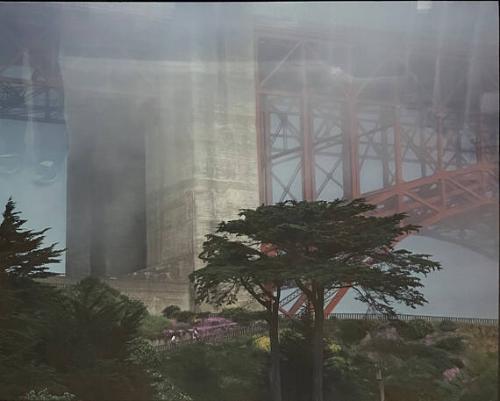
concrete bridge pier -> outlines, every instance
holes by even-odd
[[[257,160],[255,100],[253,27],[251,19],[242,9],[221,11],[221,6],[208,5],[191,10],[187,7],[180,10],[178,17],[172,20],[161,48],[162,56],[151,59],[107,57],[99,51],[99,45],[93,35],[89,52],[76,52],[67,44],[59,60],[65,93],[65,110],[70,140],[68,160],[67,275],[74,278],[92,275],[130,280],[130,287],[141,287],[140,281],[184,285],[187,291],[174,302],[185,308],[195,306],[186,276],[202,265],[198,257],[206,234],[212,231],[220,220],[236,217],[239,208],[258,206]],[[65,25],[62,36],[70,45],[78,31]],[[104,29],[106,18],[95,29]],[[233,23],[222,23],[230,16]]]

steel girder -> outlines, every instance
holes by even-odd
[[[287,199],[308,200],[363,197],[378,206],[374,214],[381,216],[404,212],[409,215],[408,221],[426,228],[427,232],[437,232],[438,223],[486,207],[498,208],[498,143],[495,118],[479,113],[478,94],[485,90],[480,84],[484,75],[491,75],[492,71],[484,71],[484,62],[472,69],[471,52],[460,58],[445,51],[413,54],[416,65],[424,59],[433,61],[434,82],[430,88],[422,79],[414,85],[409,84],[410,70],[403,73],[391,67],[398,58],[398,47],[379,55],[378,62],[374,62],[371,71],[355,66],[355,45],[308,38],[303,35],[274,34],[267,31],[256,38],[257,71],[256,76],[260,192],[262,202],[269,204]],[[304,307],[306,296],[297,290],[282,300],[281,312],[292,317]],[[330,314],[348,290],[347,282],[346,287],[326,294],[325,315]],[[416,75],[425,75],[425,71],[417,70]]]

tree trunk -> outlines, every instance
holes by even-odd
[[[314,307],[314,317],[313,340],[313,401],[323,401],[323,337],[324,315],[324,290],[322,286],[315,285],[313,284],[312,290],[314,295],[315,301],[313,305]]]
[[[280,361],[279,332],[279,309],[280,289],[278,288],[276,297],[277,301],[273,302],[272,301],[271,310],[270,329],[269,330],[270,341],[271,365],[270,382],[272,397],[273,401],[282,401],[281,384]]]

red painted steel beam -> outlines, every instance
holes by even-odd
[[[398,105],[388,102],[363,102],[355,96],[355,84],[348,83],[340,100],[345,107],[342,131],[343,159],[343,196],[350,199],[362,196],[372,203],[376,204],[385,203],[383,209],[376,210],[373,214],[380,216],[393,214],[397,212],[405,212],[419,224],[425,227],[444,219],[464,213],[481,206],[495,204],[496,190],[493,197],[489,191],[497,185],[497,164],[489,163],[484,150],[482,123],[478,121],[476,158],[477,162],[451,171],[445,170],[445,162],[449,155],[450,135],[444,135],[445,114],[437,114],[436,132],[430,136],[436,138],[437,155],[429,154],[428,140],[421,137],[420,146],[426,149],[420,149],[414,136],[404,131]],[[360,176],[359,143],[361,124],[357,110],[360,105],[390,106],[394,108],[393,119],[391,123],[394,130],[394,142],[393,146],[394,158],[394,185],[363,194],[360,193]],[[300,104],[300,116],[303,136],[302,162],[303,197],[307,200],[316,200],[314,153],[315,145],[312,129],[310,104],[312,99],[325,101],[330,105],[333,98],[327,99],[323,95],[312,93],[308,90],[305,51],[305,44],[314,41],[319,38],[304,39],[304,34],[296,36],[295,52],[300,45],[302,89],[292,90],[276,90],[256,85],[258,97],[259,120],[266,114],[264,108],[260,109],[267,95],[282,96],[298,100]],[[436,170],[434,174],[407,182],[403,179],[404,150],[408,145],[407,138],[417,158],[424,158],[423,164]],[[259,30],[258,38],[291,38],[290,32],[263,31]],[[330,314],[348,290],[344,289],[335,294],[334,298],[325,307],[326,314]],[[299,311],[306,298],[303,294],[297,297],[290,311],[282,312],[289,316]],[[270,128],[261,121],[258,125],[260,141],[265,142],[268,138],[266,133]],[[270,182],[260,187],[265,193],[264,199],[272,204]],[[265,154],[262,163],[268,163],[268,149],[262,144],[258,149]],[[383,163],[384,156],[377,151]],[[278,66],[287,62],[285,57]],[[258,171],[263,171],[267,168],[263,166]],[[459,149],[451,149],[455,154]]]
[[[419,222],[424,227],[434,225],[440,221],[457,215],[462,214],[486,205],[490,205],[496,202],[492,199],[486,199],[472,203],[468,202],[465,206],[461,206],[450,209],[440,211],[434,215],[430,216]],[[348,292],[349,288],[343,288],[338,291],[332,299],[326,306],[324,312],[326,317],[330,314]],[[306,296],[302,293],[289,311],[284,312],[286,316],[290,317],[295,315],[304,303],[306,300]],[[408,235],[404,235],[397,239],[398,243]],[[452,195],[463,193],[457,190]],[[395,211],[391,209],[389,215],[394,213]],[[433,198],[438,200],[439,196]]]
[[[303,293],[301,293],[299,297],[298,297],[296,301],[289,310],[287,314],[291,316],[294,316],[300,309],[307,299],[306,295]]]
[[[444,170],[438,172],[430,176],[420,178],[415,180],[404,182],[396,186],[393,186],[387,189],[383,189],[362,194],[366,199],[371,199],[372,202],[379,203],[399,193],[409,191],[417,187],[428,184],[436,184],[442,179],[452,178],[458,176],[462,176],[467,174],[483,172],[492,173],[494,170],[495,165],[491,163],[477,163],[455,170],[448,171]]]
[[[325,318],[327,318],[342,299],[347,293],[349,289],[348,286],[347,288],[343,288],[339,289],[330,302],[325,306],[324,313]]]

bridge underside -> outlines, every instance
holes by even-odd
[[[404,212],[434,235],[465,243],[487,255],[493,251],[488,241],[499,236],[487,221],[477,230],[492,230],[495,235],[483,240],[462,217],[485,208],[495,209],[498,202],[498,10],[494,2],[434,2],[431,11],[419,13],[411,1],[384,6],[364,4],[371,19],[361,18],[357,3],[329,3],[284,5],[278,12],[294,11],[280,19],[273,15],[272,5],[151,5],[148,13],[136,5],[115,7],[102,4],[0,4],[0,125],[0,172],[11,176],[23,168],[30,145],[34,147],[37,182],[49,186],[61,170],[68,148],[67,274],[76,277],[92,274],[103,276],[160,275],[170,282],[186,283],[188,274],[203,266],[198,258],[205,235],[221,220],[236,217],[238,209],[287,199],[306,200],[364,197],[379,205],[378,214]],[[327,305],[330,312],[342,296],[336,293]],[[29,131],[36,139],[27,141]]]
[[[257,43],[257,111],[259,134],[261,202],[270,203],[286,200],[325,200],[363,197],[378,206],[374,214],[378,216],[404,212],[408,214],[408,222],[421,225],[427,233],[459,242],[493,258],[497,249],[498,231],[495,224],[483,227],[463,221],[462,216],[472,216],[473,222],[485,208],[498,217],[498,82],[497,62],[489,56],[498,54],[498,49],[487,50],[489,40],[499,38],[478,27],[487,18],[484,4],[475,9],[476,21],[466,28],[476,32],[460,45],[453,23],[446,16],[452,10],[443,4],[434,40],[410,34],[413,40],[377,35],[361,39],[349,34],[336,41],[327,35],[320,37],[305,37],[298,34],[279,34],[271,28],[258,34]],[[292,316],[303,308],[306,297],[298,290],[282,301],[283,313]],[[326,292],[325,316],[330,314],[348,291],[344,290]],[[427,22],[418,18],[407,21],[416,32]]]
[[[474,213],[456,216],[452,218],[445,219],[434,225],[425,228],[420,231],[419,235],[428,237],[460,246],[485,256],[494,261],[498,261],[499,255],[499,217],[497,205],[493,204],[475,210]]]

